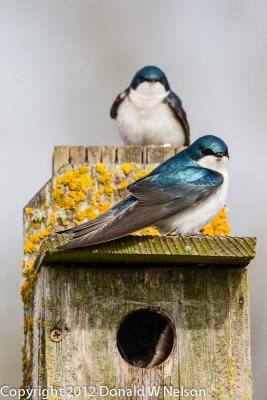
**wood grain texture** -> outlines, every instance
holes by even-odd
[[[54,147],[53,164],[53,174],[54,174],[64,165],[68,164],[70,160],[69,159],[69,154],[70,150],[68,146],[56,146]]]
[[[56,249],[65,242],[64,235],[53,234],[46,240],[41,251],[41,258],[44,263],[48,262],[54,265],[60,263],[86,262],[111,263],[159,263],[190,264],[195,266],[218,265],[224,265],[240,267],[245,267],[255,257],[256,238],[250,237],[224,237],[196,236],[186,237],[164,236],[166,237],[155,236],[151,237],[147,236],[128,236],[120,239],[97,245],[64,251]]]
[[[143,156],[144,148],[141,146],[126,146],[122,147],[118,147],[117,150],[117,163],[119,164],[129,162],[133,162],[141,164],[143,163]]]
[[[101,154],[102,154],[101,146],[89,146],[91,147],[87,147],[87,158],[88,164],[93,165],[98,163],[101,162],[101,158],[102,158]]]
[[[149,267],[131,268],[116,268],[72,267],[53,268],[44,266],[40,272],[35,292],[33,312],[34,337],[33,348],[33,387],[60,387],[94,385],[98,391],[101,384],[113,388],[130,388],[136,385],[138,389],[144,385],[166,385],[166,387],[206,389],[206,396],[202,397],[211,400],[217,399],[234,400],[252,399],[247,270],[243,269],[219,268],[195,268],[189,269],[181,267],[154,265]],[[164,363],[150,369],[138,368],[128,364],[119,353],[116,342],[116,335],[119,326],[129,312],[147,308],[163,313],[168,316],[172,322],[175,330],[175,343],[172,353]],[[161,393],[157,396],[117,396],[116,399],[170,399],[175,397]],[[50,333],[53,328],[62,329],[62,340],[57,343],[50,340]],[[196,397],[187,396],[190,400]],[[107,395],[108,399],[115,398]]]
[[[166,147],[160,146],[147,146],[145,149],[145,163],[150,164],[155,164],[162,163],[176,154],[176,150],[175,148],[170,146]]]
[[[86,148],[83,146],[73,146],[71,147],[70,148],[70,163],[74,165],[78,165],[86,163],[87,159]]]
[[[162,153],[163,147],[161,146],[147,146],[146,151],[146,162],[149,164],[161,163],[162,161]]]
[[[173,147],[153,146],[122,146],[118,147],[114,146],[91,146],[87,147],[81,146],[73,146],[69,147],[65,146],[56,146],[54,150],[53,163],[53,175],[64,165],[70,163],[75,165],[85,163],[92,165],[99,163],[112,164],[118,164],[130,162],[134,162],[140,164],[150,164],[161,163],[171,157],[184,148],[184,147],[177,148]]]
[[[114,146],[102,146],[101,149],[101,162],[107,164],[114,164],[116,163],[117,153],[117,148]]]

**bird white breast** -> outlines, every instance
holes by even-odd
[[[184,236],[199,232],[205,225],[211,222],[211,221],[224,206],[226,202],[227,193],[229,184],[228,169],[228,158],[226,157],[219,158],[212,156],[207,156],[196,162],[200,165],[205,168],[211,169],[220,173],[223,175],[224,179],[222,186],[212,195],[207,199],[195,206],[185,210],[167,219],[161,221],[156,225],[162,234],[166,234],[171,232],[175,232]]]
[[[176,118],[168,105],[162,102],[169,94],[160,82],[144,82],[137,86],[136,90],[130,88],[130,93],[119,106],[116,120],[117,120],[119,132],[125,144],[130,145],[152,145],[150,144],[161,145],[168,144],[178,146],[183,145],[185,136],[182,125]]]

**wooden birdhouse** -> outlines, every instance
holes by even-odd
[[[126,194],[130,182],[143,176],[158,164],[175,154],[178,149],[155,146],[151,147],[55,147],[53,177],[27,205],[24,215],[25,239],[25,258],[23,264],[24,281],[22,287],[25,315],[23,356],[24,388],[36,388],[31,398],[36,399],[45,393],[52,399],[151,399],[196,398],[226,400],[252,400],[248,283],[247,266],[255,254],[256,238],[221,236],[229,233],[226,209],[205,229],[213,236],[174,237],[161,237],[155,229],[149,228],[131,236],[99,245],[66,251],[57,249],[62,239],[55,232],[93,218],[107,209]]]

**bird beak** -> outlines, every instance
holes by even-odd
[[[159,81],[160,80],[153,78],[147,79],[148,82],[150,82],[154,83]]]
[[[221,158],[225,156],[226,155],[222,152],[219,152],[215,154],[216,157]]]

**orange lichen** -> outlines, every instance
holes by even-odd
[[[137,180],[144,177],[148,174],[148,171],[144,170],[143,170],[141,171],[140,171],[134,174],[134,179]]]
[[[24,280],[21,285],[21,295],[23,299],[26,297],[26,294],[28,290],[30,283],[28,280]]]
[[[121,168],[122,170],[126,176],[130,174],[133,170],[133,166],[132,162],[131,164],[129,163],[125,163],[121,165]]]
[[[25,243],[24,250],[25,254],[31,254],[37,251],[38,251],[38,245],[37,247],[34,243],[29,240]]]
[[[147,227],[145,228],[144,228],[139,231],[133,233],[134,236],[160,236],[160,234],[156,228],[152,227]]]
[[[101,214],[107,211],[110,207],[110,203],[106,203],[99,206],[99,213]]]
[[[121,183],[118,187],[121,191],[122,190],[128,187],[129,186],[129,182],[127,181],[125,181]]]
[[[226,236],[230,235],[230,226],[228,222],[228,216],[227,209],[223,208],[211,222],[210,224],[206,225],[203,229],[203,233],[208,235],[211,236]]]
[[[89,171],[89,167],[87,166],[82,166],[78,168],[78,172],[81,174],[87,174]]]
[[[103,174],[106,170],[106,164],[102,163],[98,163],[96,166],[96,172],[100,173],[98,174]]]
[[[53,212],[50,214],[50,218],[49,223],[50,225],[54,225],[55,221],[56,217],[55,219],[55,214]]]
[[[104,193],[108,195],[111,195],[114,191],[115,189],[116,188],[108,183],[107,182],[104,186]]]

